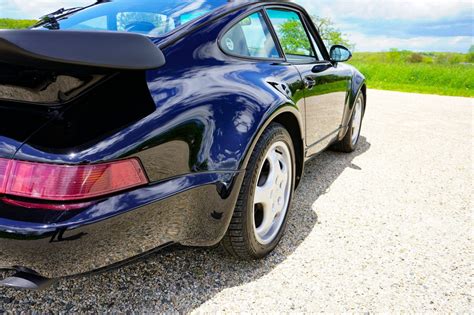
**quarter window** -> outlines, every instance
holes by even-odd
[[[316,57],[304,25],[298,13],[292,11],[280,9],[268,9],[267,13],[280,41],[283,50],[289,61],[296,62],[311,62],[315,61]]]
[[[260,58],[277,59],[281,57],[276,47],[275,43],[263,16],[259,11],[245,18],[230,29],[221,39],[221,46],[224,51],[230,54],[246,57]]]

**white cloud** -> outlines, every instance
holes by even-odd
[[[453,35],[463,35],[467,33],[465,28],[459,29],[444,22],[439,25],[435,24],[447,20],[472,20],[474,7],[472,0],[332,0],[294,0],[306,8],[310,14],[331,18],[337,27],[346,34],[350,41],[355,42],[357,51],[379,51],[395,48],[419,51],[453,51],[466,52],[473,43],[473,36],[438,36],[432,30],[438,26],[441,33],[447,26]],[[431,33],[417,26],[421,23],[430,23],[431,27]]]
[[[94,0],[70,0],[66,1],[44,0],[0,0],[0,17],[25,18],[37,18],[41,16],[56,10],[64,7],[66,8],[79,6],[83,6],[95,2]]]
[[[392,48],[402,49],[416,51],[456,52],[454,51],[466,52],[467,50],[473,43],[472,37],[463,36],[453,37],[426,37],[400,38],[380,36],[369,36],[359,33],[354,33],[350,35],[351,40],[356,43],[356,51],[367,52],[376,51],[387,51]]]
[[[473,4],[471,0],[361,0],[295,0],[295,2],[300,3],[313,14],[335,18],[342,17],[347,18],[351,17],[369,19],[373,18],[396,19],[429,19],[446,17],[469,12],[473,13]],[[79,6],[93,3],[95,0],[70,0],[66,1],[48,0],[0,0],[0,16],[2,12],[14,10],[28,18],[36,17],[55,10],[62,7],[68,7]]]
[[[469,14],[473,15],[473,4],[472,0],[374,0],[321,0],[317,1],[311,0],[296,0],[294,1],[304,6],[310,13],[335,19],[348,18],[375,19],[394,19],[398,20],[429,19],[436,19],[464,14]]]

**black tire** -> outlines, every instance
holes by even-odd
[[[274,250],[279,243],[286,229],[287,222],[295,185],[295,152],[293,143],[291,137],[285,128],[281,125],[273,122],[263,133],[257,143],[249,161],[248,165],[236,206],[229,228],[224,238],[221,243],[226,251],[234,257],[245,260],[254,260],[261,259],[265,257]],[[291,157],[292,168],[291,189],[288,206],[284,220],[276,237],[271,243],[265,245],[260,243],[257,239],[254,229],[254,197],[255,189],[259,179],[260,171],[262,165],[265,161],[266,154],[272,145],[281,141],[286,143],[289,149]]]
[[[355,111],[354,111],[351,117],[349,124],[348,129],[345,136],[342,140],[337,142],[331,146],[331,150],[347,153],[351,153],[355,151],[359,142],[361,129],[360,128],[358,132],[359,134],[355,143],[353,141],[353,133],[354,129],[353,126]],[[359,99],[362,105],[362,115],[361,128],[362,124],[365,111],[365,99],[363,93],[360,93],[354,104],[356,104]]]

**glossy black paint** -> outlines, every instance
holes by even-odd
[[[284,60],[250,60],[227,55],[219,48],[218,39],[227,28],[247,15],[268,5],[284,6],[296,10],[303,10],[294,4],[279,2],[232,3],[162,38],[152,39],[165,55],[166,64],[158,69],[146,71],[123,71],[91,74],[100,76],[99,82],[56,106],[40,106],[18,101],[0,101],[0,157],[40,162],[67,164],[95,163],[138,156],[150,180],[151,186],[91,201],[81,209],[69,212],[55,212],[15,207],[0,198],[0,268],[25,267],[48,277],[70,276],[110,265],[168,243],[202,246],[210,246],[219,242],[227,230],[250,154],[259,136],[272,121],[280,122],[288,128],[297,147],[299,177],[302,173],[304,161],[344,136],[356,96],[364,91],[365,79],[356,69],[344,64],[333,64],[321,73],[311,72],[315,65],[293,65]],[[311,89],[304,83],[308,76],[316,82]],[[321,115],[325,109],[332,120],[328,124]]]

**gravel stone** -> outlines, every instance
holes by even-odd
[[[368,94],[368,107],[359,148],[355,153],[349,155],[331,152],[321,154],[307,165],[305,177],[295,197],[286,235],[277,250],[265,260],[258,262],[240,262],[228,257],[220,248],[206,249],[174,247],[164,250],[136,263],[93,276],[65,279],[43,291],[35,292],[0,289],[0,311],[70,312],[122,312],[126,311],[180,313],[244,312],[249,313],[314,312],[444,312],[470,313],[473,309],[473,206],[473,117],[474,99],[411,94],[371,90]]]

